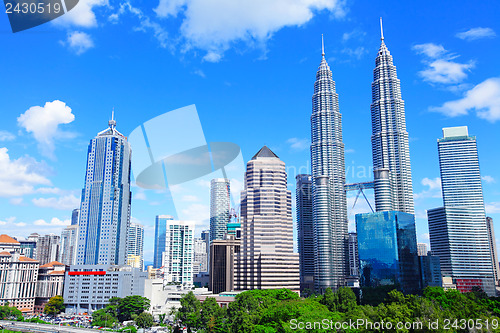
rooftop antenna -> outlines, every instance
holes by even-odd
[[[324,44],[323,33],[322,36],[322,55],[324,58],[325,55],[324,48]]]
[[[116,121],[114,119],[114,106],[112,110],[112,115],[111,119],[108,123],[109,127],[113,129],[116,127]]]
[[[380,17],[380,23],[381,37],[381,41],[384,41],[383,28],[382,21],[382,17]]]

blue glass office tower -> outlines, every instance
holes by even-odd
[[[131,197],[130,188],[130,178],[131,148],[126,137],[116,130],[116,122],[113,118],[108,122],[109,128],[99,133],[95,138],[91,140],[88,149],[87,166],[85,180],[85,186],[82,192],[79,222],[79,231],[76,261],[78,265],[87,265],[106,264],[125,265],[127,256],[127,237],[130,220]]]
[[[160,268],[162,265],[162,253],[166,251],[167,221],[174,220],[173,216],[165,215],[157,215],[155,223],[155,240],[154,253],[153,268]]]
[[[356,215],[356,225],[360,266],[360,281],[362,286],[375,287],[383,285],[393,285],[405,293],[416,293],[421,289],[416,237],[415,220],[414,215],[402,212],[392,211],[379,212]]]

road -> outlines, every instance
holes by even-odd
[[[91,332],[95,332],[98,330],[90,329],[80,328],[65,326],[61,326],[46,324],[40,324],[23,322],[9,321],[1,321],[0,319],[0,324],[5,328],[13,331],[45,333],[70,333]]]

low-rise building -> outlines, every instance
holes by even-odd
[[[17,308],[24,313],[32,313],[34,309],[37,284],[39,266],[39,262],[33,259],[24,256],[17,252],[10,253],[6,251],[0,252],[0,305],[5,305],[6,303]],[[6,235],[2,235],[4,240]]]
[[[0,235],[0,252],[4,252],[5,251],[10,253],[11,252],[19,252],[21,247],[20,242],[13,238],[5,234],[1,234],[3,235]]]
[[[139,269],[128,266],[98,265],[73,265],[65,272],[64,297],[66,308],[66,313],[70,314],[87,313],[91,313],[96,310],[104,308],[108,304],[110,297],[118,297],[122,298],[134,295],[144,296],[144,287],[147,274]]]
[[[42,313],[45,306],[50,299],[54,296],[63,295],[63,290],[66,266],[60,262],[55,261],[39,266],[38,280],[37,283],[35,304],[34,309],[34,313]]]

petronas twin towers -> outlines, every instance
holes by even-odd
[[[347,273],[348,251],[347,253],[348,230],[347,205],[345,186],[346,181],[345,170],[344,145],[342,137],[342,116],[339,110],[338,97],[330,68],[326,60],[323,46],[321,63],[317,72],[312,101],[311,131],[312,195],[314,254],[314,282],[316,291],[323,292],[328,288],[336,289],[344,285]],[[382,40],[376,61],[372,86],[372,102],[371,106],[372,126],[372,149],[373,153],[375,201],[377,211],[396,210],[413,214],[413,199],[408,137],[405,121],[404,102],[401,98],[400,84],[392,58],[384,42],[383,32]]]

